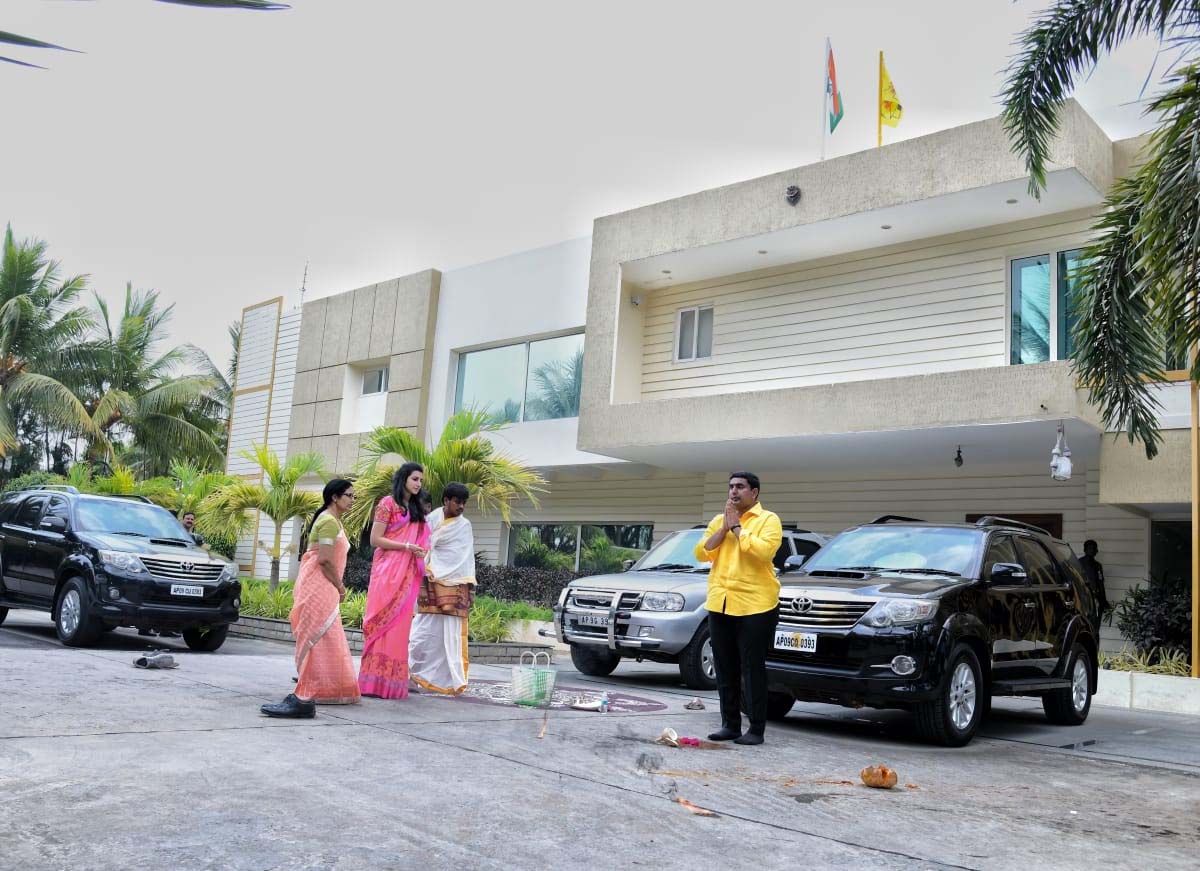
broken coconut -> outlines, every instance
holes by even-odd
[[[885,765],[872,765],[861,770],[860,776],[864,784],[869,787],[881,789],[891,789],[896,786],[898,779],[896,771]]]

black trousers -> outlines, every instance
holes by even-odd
[[[749,616],[734,616],[713,612],[709,613],[708,620],[723,727],[741,733],[741,715],[743,711],[748,715],[750,732],[763,734],[767,717],[767,690],[766,655],[771,646],[779,614],[777,609]]]

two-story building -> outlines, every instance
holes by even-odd
[[[1114,142],[1073,102],[1065,109],[1045,193],[1037,200],[998,120],[985,121],[597,219],[592,236],[462,269],[417,273],[286,309],[281,299],[247,310],[231,442],[230,471],[254,475],[235,454],[251,442],[267,440],[280,451],[316,450],[339,472],[353,469],[363,435],[384,422],[433,440],[455,408],[488,408],[512,422],[495,439],[501,449],[540,469],[551,484],[537,507],[522,505],[511,527],[494,518],[475,518],[481,547],[492,561],[510,561],[534,538],[568,564],[587,567],[588,544],[599,538],[636,550],[671,531],[705,521],[721,509],[729,470],[748,467],[763,477],[762,501],[790,523],[829,533],[885,513],[957,522],[990,513],[1032,520],[1081,548],[1088,537],[1098,541],[1112,599],[1154,571],[1178,571],[1189,539],[1189,396],[1187,382],[1160,386],[1166,442],[1153,463],[1125,440],[1108,434],[1071,372],[1069,288],[1079,256],[1113,181],[1129,169],[1139,142]],[[1051,480],[1048,463],[1061,424],[1072,453],[1075,474],[1067,481]]]

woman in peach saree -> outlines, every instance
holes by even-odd
[[[298,677],[296,690],[280,703],[261,706],[262,713],[274,717],[312,718],[317,704],[353,704],[361,700],[352,658],[341,620],[340,605],[346,592],[342,579],[350,545],[339,519],[352,505],[355,496],[352,481],[335,478],[324,487],[323,506],[314,517],[307,534],[308,546],[302,556],[299,576],[294,588],[290,622],[296,640],[295,661]]]
[[[371,532],[371,543],[375,548],[363,627],[363,647],[358,686],[363,695],[389,699],[405,699],[409,692],[409,638],[414,608],[424,571],[424,562],[430,535],[420,495],[423,482],[423,469],[419,464],[405,463],[393,477],[393,495],[382,498],[375,512]]]

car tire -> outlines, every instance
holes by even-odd
[[[103,625],[91,615],[90,597],[82,579],[75,577],[68,580],[62,589],[55,612],[55,625],[58,638],[65,645],[71,647],[86,647],[95,644],[103,632]]]
[[[795,699],[790,693],[782,692],[768,692],[767,699],[767,718],[771,721],[780,721],[784,720],[795,704]]]
[[[915,711],[917,728],[922,737],[934,744],[955,747],[964,746],[973,738],[983,718],[986,707],[983,697],[987,690],[982,677],[982,671],[977,657],[971,648],[964,644],[958,644],[951,651],[944,679],[935,699],[918,705]]]
[[[708,626],[706,620],[689,645],[681,652],[679,662],[679,671],[684,684],[690,689],[710,691],[716,689],[715,662],[713,656]]]
[[[585,675],[603,677],[611,674],[620,662],[620,655],[606,648],[575,644],[570,645],[572,663],[579,672]]]
[[[1090,654],[1082,645],[1075,643],[1065,671],[1072,684],[1069,688],[1047,692],[1041,697],[1046,718],[1052,723],[1060,725],[1077,726],[1085,722],[1088,716],[1094,690]]]
[[[222,646],[227,638],[229,625],[219,625],[217,626],[203,626],[184,629],[182,633],[183,638],[189,649],[199,652],[214,652]]]

